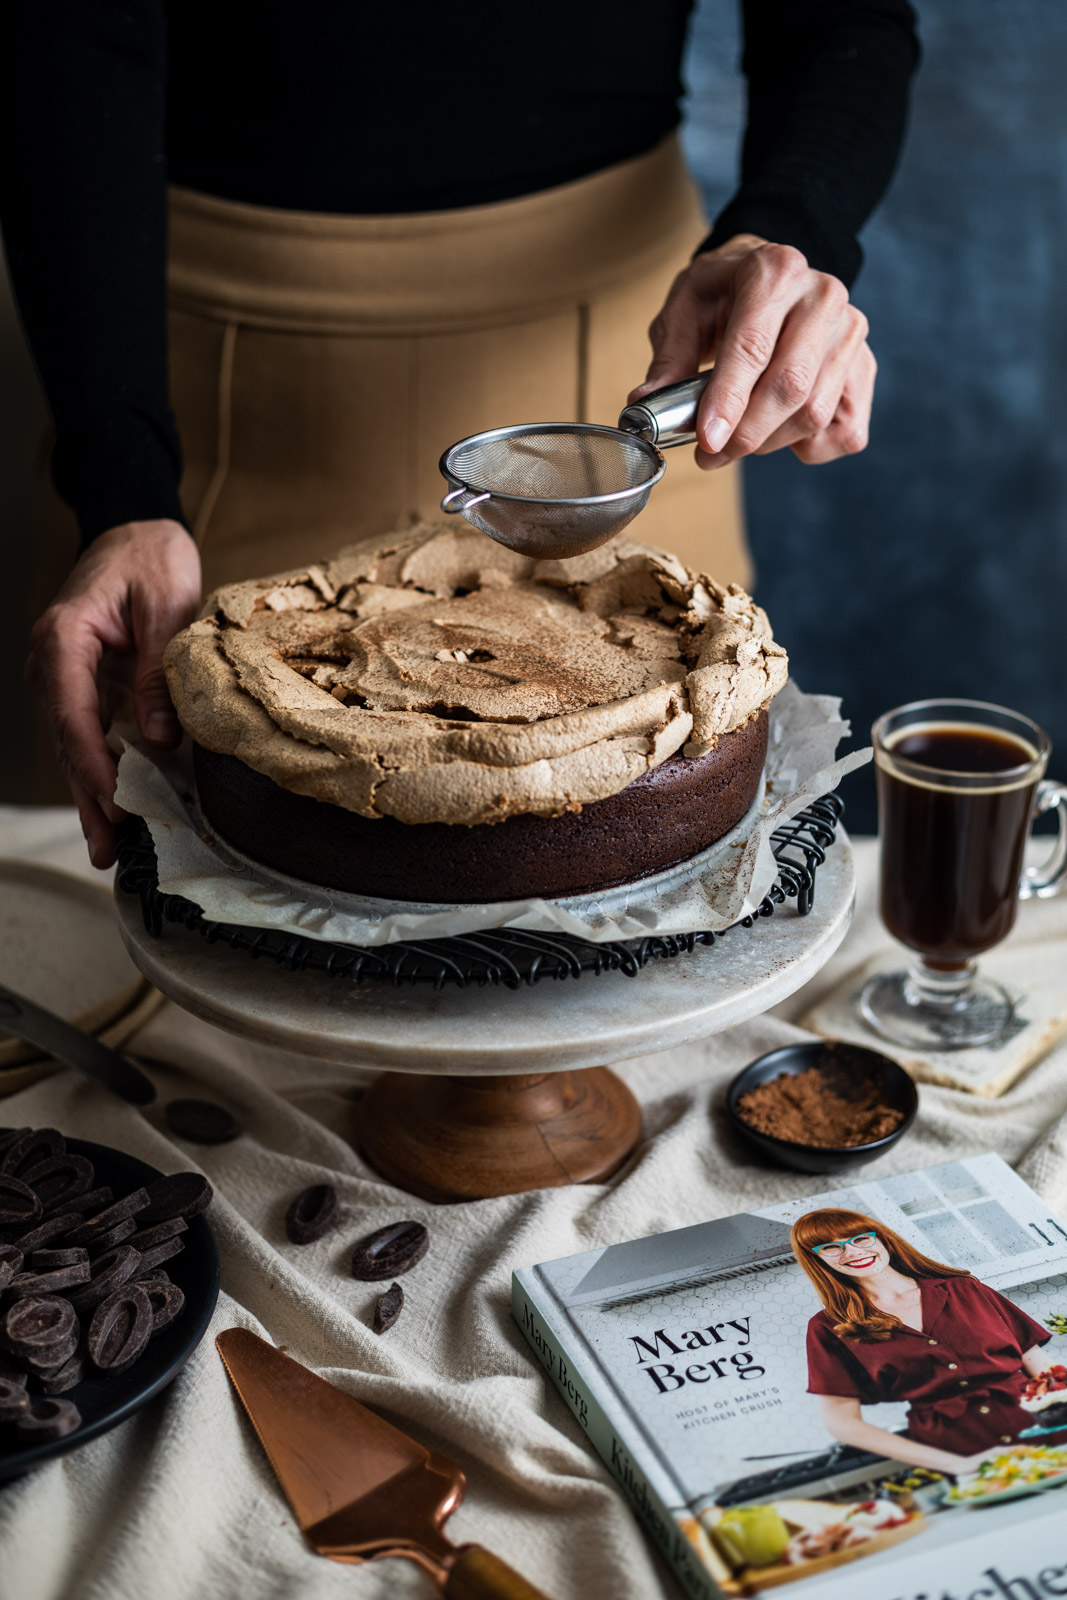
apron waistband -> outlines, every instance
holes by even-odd
[[[484,206],[407,215],[340,216],[288,211],[228,201],[173,186],[170,192],[169,296],[174,307],[217,319],[293,331],[407,336],[453,332],[529,320],[640,278],[699,243],[706,227],[698,194],[674,135],[650,152],[580,180],[528,196]]]

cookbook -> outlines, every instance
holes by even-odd
[[[788,1585],[819,1600],[851,1600],[861,1579],[864,1600],[1039,1600],[1067,1593],[1067,1227],[1001,1158],[986,1154],[901,1175],[889,1176],[521,1269],[513,1274],[512,1311],[522,1332],[690,1596],[753,1595]]]

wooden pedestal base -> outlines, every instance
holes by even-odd
[[[360,1101],[358,1144],[369,1163],[390,1182],[423,1198],[443,1202],[486,1198],[606,1178],[626,1159],[642,1134],[639,1104],[625,1084],[605,1067],[544,1074],[471,1077],[425,1076],[387,1071],[373,1083]]]

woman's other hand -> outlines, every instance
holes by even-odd
[[[59,758],[73,795],[94,866],[104,869],[115,861],[113,824],[121,815],[114,803],[116,764],[106,744],[98,675],[111,656],[132,661],[134,705],[142,738],[161,749],[175,746],[181,732],[168,693],[162,665],[163,649],[172,636],[193,619],[200,601],[200,556],[190,534],[177,522],[165,520],[119,525],[97,538],[76,564],[62,588],[32,630],[26,677],[44,700]]]
[[[697,461],[710,470],[751,454],[763,454],[788,446],[806,464],[819,464],[863,450],[867,441],[877,363],[867,343],[868,321],[850,302],[847,289],[836,277],[811,269],[798,249],[739,234],[718,249],[698,255],[674,282],[663,307],[649,329],[654,352],[646,381],[629,395],[631,403],[652,390],[696,373],[704,362],[715,360],[714,373],[701,400],[697,421]]]

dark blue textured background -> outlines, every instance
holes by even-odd
[[[871,320],[871,343],[880,364],[871,441],[862,457],[809,469],[786,451],[745,466],[749,535],[758,570],[758,591],[803,688],[840,694],[861,743],[878,712],[911,699],[950,694],[997,701],[1033,716],[1055,744],[1051,773],[1067,778],[1067,0],[917,0],[925,57],[916,82],[908,143],[891,191],[862,237],[867,260],[852,295]],[[687,148],[713,214],[733,188],[743,98],[737,8],[732,0],[699,0],[689,44]],[[874,831],[873,781],[869,769],[845,783],[851,827]]]

